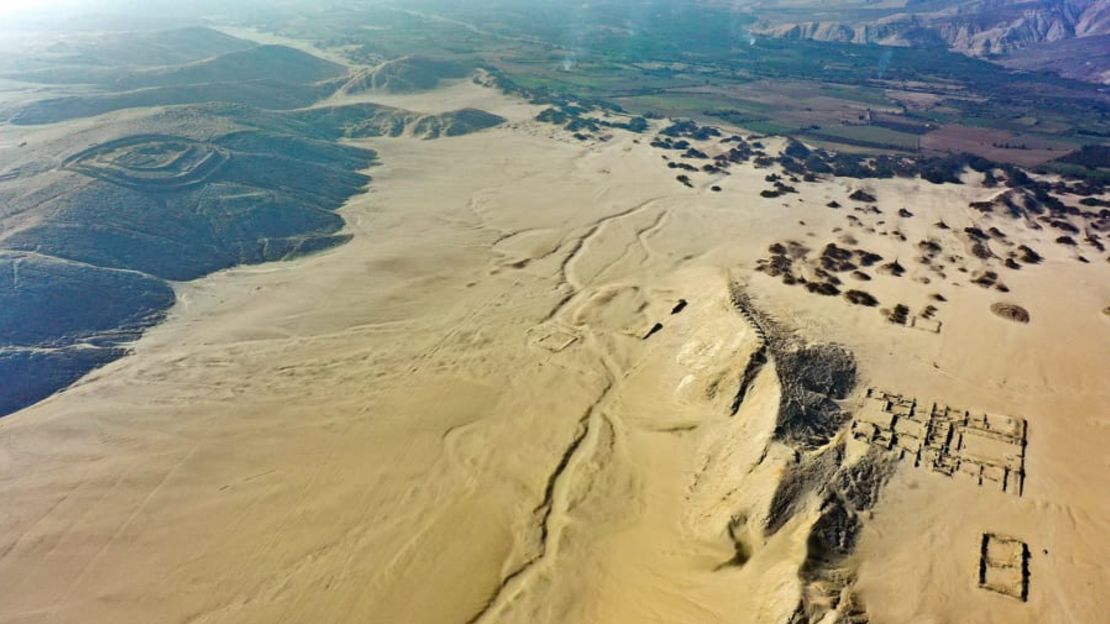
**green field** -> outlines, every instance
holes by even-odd
[[[860,125],[861,126],[829,126],[807,132],[825,140],[832,140],[843,139],[845,143],[865,147],[874,147],[884,149],[893,149],[916,150],[919,146],[919,136],[912,134],[893,130],[881,127]]]

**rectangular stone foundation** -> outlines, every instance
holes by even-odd
[[[1022,419],[997,414],[975,413],[953,408],[938,402],[922,401],[871,388],[857,412],[850,432],[854,438],[880,448],[897,452],[900,458],[943,475],[976,481],[978,485],[996,488],[1004,492],[1020,496],[1024,486],[1024,452],[1026,444],[1026,422]]]
[[[1028,547],[1025,543],[1017,539],[984,532],[980,546],[979,587],[1024,601],[1028,600],[1029,582],[1028,566],[1030,555]]]

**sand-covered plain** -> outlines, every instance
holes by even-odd
[[[865,186],[913,246],[941,218],[956,230],[983,220],[967,204],[991,194],[977,182],[940,186],[917,180],[826,180],[784,198],[759,198],[767,170],[738,165],[729,175],[681,186],[644,137],[616,130],[608,142],[579,142],[552,126],[530,121],[538,109],[465,81],[428,95],[381,97],[380,102],[428,113],[473,106],[507,117],[508,125],[469,136],[431,141],[405,138],[364,141],[381,156],[369,190],[342,210],[354,240],[340,248],[297,261],[233,269],[178,287],[179,305],[127,356],[59,395],[0,422],[0,622],[227,623],[326,622],[455,623],[789,622],[804,598],[830,586],[865,607],[872,622],[1099,622],[1110,577],[1110,390],[1105,383],[1110,364],[1110,289],[1105,256],[1084,265],[1049,235],[998,221],[1009,237],[1041,251],[1044,263],[1004,274],[1009,294],[934,275],[913,262],[911,249],[868,218],[852,227],[850,193]],[[1027,420],[1026,479],[1020,496],[892,460],[875,502],[852,512],[862,522],[851,555],[828,565],[847,579],[813,578],[813,533],[828,503],[820,478],[808,478],[787,513],[776,506],[785,482],[834,455],[837,476],[870,451],[843,426],[824,450],[790,446],[775,433],[785,381],[777,364],[751,366],[767,337],[734,303],[743,291],[794,342],[841,345],[855,356],[859,376],[843,404],[851,411],[869,387]],[[817,250],[849,234],[863,247],[911,268],[905,277],[877,274],[863,286],[886,306],[923,307],[942,292],[939,334],[890,323],[875,309],[809,293],[752,270],[773,243],[793,239]],[[1029,545],[1027,602],[977,587],[982,534],[1006,534]],[[1025,307],[1032,320],[1023,325],[991,313],[1000,300]],[[832,621],[855,621],[845,607],[819,601]],[[738,406],[737,386],[753,370]]]

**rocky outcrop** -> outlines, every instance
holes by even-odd
[[[855,590],[856,569],[850,559],[869,511],[878,503],[881,491],[894,470],[890,457],[873,449],[858,457],[850,457],[842,434],[852,418],[843,401],[856,389],[857,365],[851,353],[839,345],[807,343],[784,328],[756,306],[740,285],[733,286],[733,305],[753,326],[763,341],[764,368],[774,372],[779,393],[777,414],[770,446],[749,475],[772,470],[781,475],[769,499],[763,504],[737,511],[733,517],[744,521],[746,531],[735,525],[729,534],[748,536],[738,544],[738,552],[751,557],[789,526],[800,527],[805,539],[805,553],[797,573],[799,598],[788,620],[789,624],[814,624],[828,622],[861,624],[869,621],[865,608]]]

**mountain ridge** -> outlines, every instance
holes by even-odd
[[[789,39],[806,39],[837,43],[874,44],[910,47],[941,46],[970,56],[992,60],[1002,56],[1021,58],[1027,54],[1035,58],[1038,47],[1067,41],[1089,39],[1095,51],[1101,44],[1099,37],[1110,34],[1110,0],[956,0],[945,2],[930,0],[912,0],[877,17],[876,11],[822,10],[812,20],[792,20],[794,14],[776,15],[755,10],[760,20],[750,29],[754,34]],[[1110,79],[1103,66],[1090,71],[1072,72],[1072,76],[1091,81],[1105,83]],[[1027,61],[1025,69],[1059,71],[1055,64],[1042,65]],[[1082,48],[1083,43],[1072,45]]]

